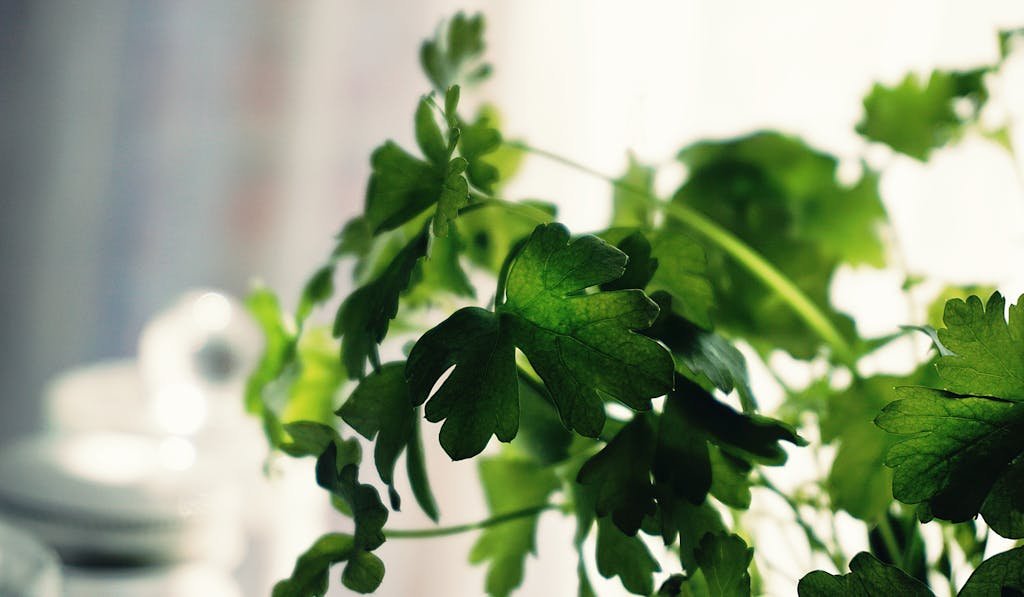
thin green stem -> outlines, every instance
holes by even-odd
[[[385,537],[393,539],[411,539],[432,538],[459,534],[483,529],[519,519],[537,515],[545,511],[560,509],[561,505],[553,504],[544,504],[492,516],[484,520],[460,525],[423,529],[384,529]]]
[[[837,359],[855,371],[856,360],[850,345],[827,317],[793,282],[756,251],[729,231],[700,213],[680,203],[662,201],[644,190],[622,182],[587,166],[562,156],[516,141],[509,141],[507,145],[561,164],[605,181],[618,188],[632,192],[657,209],[662,210],[669,216],[686,225],[725,252],[784,300],[798,317],[825,342],[831,347]]]
[[[474,198],[473,202],[459,210],[460,215],[480,209],[491,207],[499,207],[511,213],[539,223],[548,223],[552,221],[552,215],[541,209],[527,203],[516,202],[492,197],[486,197],[480,196]]]
[[[883,515],[878,523],[877,527],[881,535],[886,548],[893,560],[893,564],[902,569],[905,565],[903,554],[899,548],[897,540],[891,525],[887,516]]]

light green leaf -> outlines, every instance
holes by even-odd
[[[423,42],[420,52],[420,64],[436,90],[443,93],[451,86],[457,83],[464,85],[476,83],[488,76],[490,72],[490,65],[480,61],[485,47],[483,35],[485,23],[482,15],[478,14],[468,17],[460,11],[438,31],[434,39]]]
[[[909,74],[896,86],[875,85],[863,102],[865,113],[856,130],[871,140],[887,144],[895,150],[922,161],[926,160],[933,149],[941,147],[962,134],[962,127],[976,118],[988,95],[984,82],[985,68],[965,72],[933,71],[926,83],[915,74]],[[965,98],[972,102],[973,112],[965,118],[959,117],[954,109],[954,100]]]
[[[645,195],[652,195],[655,170],[638,162],[631,152],[628,156],[628,165],[625,174],[617,180],[614,188],[612,202],[612,227],[636,228],[649,229],[653,227],[653,211]]]
[[[489,595],[505,597],[522,583],[525,560],[528,555],[536,552],[535,535],[539,514],[520,518],[485,529],[472,548],[469,558],[472,563],[489,562],[485,588]],[[550,494],[561,486],[559,480],[552,470],[530,461],[502,457],[481,459],[479,466],[480,477],[491,515],[498,515],[545,504]]]

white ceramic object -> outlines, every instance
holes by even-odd
[[[59,597],[61,593],[61,573],[58,559],[54,553],[28,534],[0,522],[0,595],[7,597]]]
[[[241,560],[244,540],[240,516],[241,502],[235,488],[207,464],[187,440],[176,437],[158,438],[120,433],[83,433],[27,438],[0,450],[0,514],[55,548],[65,562],[112,565],[195,560],[218,563],[228,570]]]

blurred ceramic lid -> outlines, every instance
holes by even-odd
[[[66,568],[64,597],[197,597],[241,597],[241,590],[229,574],[215,567],[196,564],[187,564],[171,567],[144,567],[113,569],[94,569]]]
[[[139,373],[158,424],[170,433],[194,433],[206,423],[217,425],[229,422],[241,415],[244,384],[258,357],[263,337],[243,306],[229,295],[211,290],[194,290],[188,292],[147,324],[140,337],[138,356]]]
[[[54,432],[115,431],[132,433],[139,432],[159,433],[160,429],[151,415],[145,399],[145,390],[136,361],[127,359],[100,362],[68,370],[52,380],[44,392],[47,427]]]
[[[53,552],[31,536],[0,521],[0,595],[7,597],[58,597],[61,593],[61,574],[58,559]]]
[[[53,546],[65,561],[117,565],[197,559],[212,560],[231,565],[240,561],[243,541],[239,497],[229,482],[222,480],[199,455],[191,443],[180,437],[158,438],[120,433],[98,432],[33,437],[19,441],[0,450],[0,514]]]

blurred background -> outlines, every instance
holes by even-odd
[[[476,95],[500,106],[506,132],[614,175],[624,169],[626,150],[667,170],[657,187],[671,191],[674,153],[689,142],[772,127],[795,135],[854,164],[866,154],[883,170],[882,192],[910,270],[939,282],[991,284],[1015,298],[1024,288],[1024,214],[1019,163],[990,140],[970,135],[924,162],[868,148],[854,129],[862,114],[861,99],[875,81],[894,84],[907,73],[990,64],[998,58],[996,30],[1024,26],[1024,5],[1016,1],[819,2],[799,0],[759,3],[734,1],[514,2],[268,0],[142,1],[0,0],[0,276],[4,281],[0,299],[0,444],[80,421],[89,415],[47,403],[47,383],[73,368],[137,356],[142,332],[158,313],[181,313],[180,296],[195,288],[218,289],[223,311],[259,277],[289,302],[328,252],[343,222],[361,210],[371,150],[388,137],[408,145],[416,99],[429,89],[416,61],[420,41],[457,9],[484,11],[494,75]],[[272,582],[288,573],[298,552],[330,524],[307,467],[265,478],[260,469],[266,454],[254,422],[237,421],[239,484],[263,496],[239,501],[247,507],[241,553],[223,558],[224,575],[196,579],[227,594],[267,595]],[[483,570],[464,564],[472,536],[428,543],[387,544],[380,553],[389,566],[383,595],[479,595]],[[537,160],[528,161],[507,194],[542,198],[560,205],[561,220],[577,231],[600,229],[609,214],[607,185]],[[908,320],[897,271],[849,271],[840,275],[833,290],[837,305],[856,316],[865,335],[885,333]],[[565,573],[571,524],[552,517],[541,522],[540,559],[529,562],[524,595],[572,594],[575,578]],[[450,465],[429,437],[431,473],[449,523],[473,520],[485,510],[469,464]],[[1024,64],[1011,59],[986,117],[1017,125],[1024,119]],[[795,555],[793,564],[771,588],[785,587],[812,563]],[[1024,148],[1024,128],[1010,126],[1012,146]],[[113,594],[81,580],[79,594]],[[770,380],[762,380],[765,406],[772,405]],[[244,323],[234,340],[248,343]],[[410,514],[401,527],[424,522]]]

